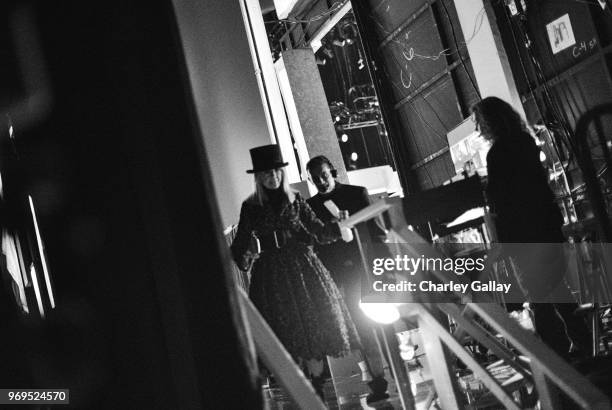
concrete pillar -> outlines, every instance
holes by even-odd
[[[348,182],[345,168],[332,119],[313,51],[309,49],[294,49],[283,52],[282,56],[284,67],[292,93],[294,106],[307,154],[309,158],[319,155],[324,155],[329,158],[338,170],[338,179],[343,182]],[[297,133],[295,131],[296,127],[292,127],[295,138]]]
[[[454,0],[463,35],[465,39],[478,86],[480,90],[482,97],[493,96],[499,97],[509,103],[525,118],[525,114],[505,50],[502,43],[501,35],[497,26],[493,9],[489,2],[485,0]]]

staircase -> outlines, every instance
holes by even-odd
[[[459,385],[453,356],[459,359],[479,382],[483,384],[494,401],[494,408],[518,409],[535,408],[555,410],[566,408],[578,408],[588,410],[611,410],[610,398],[593,385],[589,380],[511,318],[500,305],[489,300],[484,303],[406,303],[398,306],[401,318],[418,323],[435,388],[435,394],[430,401],[432,405],[436,400],[442,410],[467,409],[476,409],[473,403],[466,402],[466,397]],[[307,410],[325,409],[324,405],[315,394],[310,384],[254,307],[245,293],[241,291],[241,301],[249,323],[258,354],[267,367],[272,371],[280,384],[300,408]],[[415,233],[401,225],[392,232],[399,253],[414,257],[438,255],[437,251]],[[403,409],[415,410],[417,406],[411,391],[409,377],[401,359],[397,357],[391,357],[391,366]],[[498,366],[485,366],[463,345],[462,339],[467,335],[484,346],[499,359]],[[388,200],[382,200],[351,217],[345,224],[350,227],[376,216],[394,205]],[[495,372],[501,365],[512,371],[512,380],[500,381]],[[445,284],[458,279],[443,271],[430,271],[434,276]],[[458,326],[454,332],[449,331],[448,318],[452,319]],[[531,393],[525,396],[526,385]],[[384,340],[387,345],[396,341]]]

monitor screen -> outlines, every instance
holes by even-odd
[[[474,122],[469,118],[447,133],[447,137],[451,156],[456,173],[459,174],[463,171],[466,163],[471,160],[479,175],[486,175],[486,156],[491,144],[483,138],[479,132],[475,130]]]

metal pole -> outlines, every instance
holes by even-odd
[[[387,337],[386,331],[389,330],[380,325],[379,329],[383,339],[383,343],[387,352],[393,376],[395,380],[398,393],[402,405],[402,409],[407,410],[415,410],[415,401],[412,392],[409,377],[403,362],[399,354],[397,346],[397,341],[390,342]]]
[[[402,406],[403,410],[415,410],[415,402],[410,385],[410,381],[403,362],[399,354],[399,350],[397,345],[397,341],[389,341],[385,332],[391,327],[386,328],[381,325],[378,330],[380,331],[375,333],[380,350],[381,348],[377,333],[380,333],[386,354],[396,385]],[[370,279],[367,273],[367,262],[364,250],[357,228],[353,229],[355,239],[357,242],[363,266],[363,275],[362,283],[370,283]],[[385,356],[381,350],[381,355]]]

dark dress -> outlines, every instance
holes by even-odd
[[[311,241],[330,242],[338,239],[340,234],[336,224],[323,224],[315,215],[304,199],[296,192],[294,202],[290,203],[283,195],[281,202],[271,201],[261,206],[252,197],[243,202],[237,233],[231,248],[233,256],[240,269],[247,270],[253,261],[253,256],[247,251],[252,231],[263,238],[275,231],[289,231],[292,235],[280,249],[265,249],[253,263],[249,296],[271,328],[295,360],[323,359],[327,355],[336,357],[348,354],[351,350],[361,348],[357,332],[339,292],[328,271],[312,250]]]

